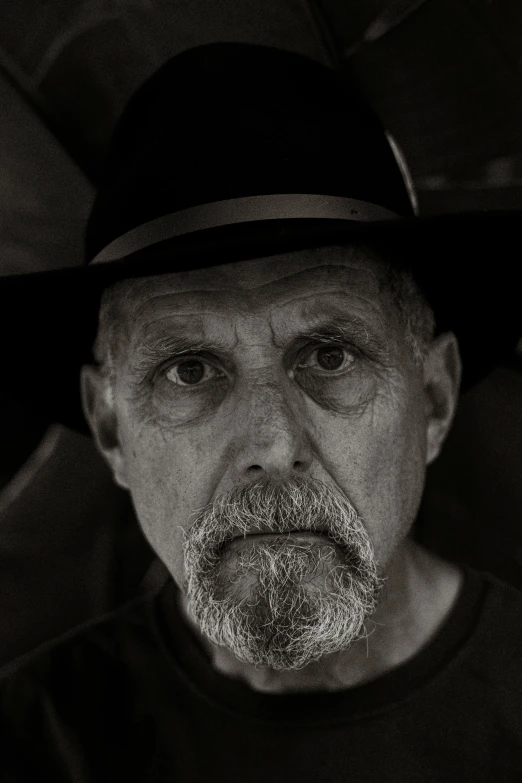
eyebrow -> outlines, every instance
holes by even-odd
[[[389,358],[390,353],[382,341],[371,332],[361,319],[355,316],[339,314],[318,321],[312,326],[297,330],[288,342],[295,345],[305,343],[309,341],[343,343],[352,343],[365,350],[375,359],[384,361]],[[230,351],[231,345],[217,339],[192,336],[184,331],[182,326],[175,332],[160,336],[143,340],[137,347],[137,355],[132,364],[133,371],[140,375],[146,375],[151,368],[172,357],[193,353],[217,353],[221,355]]]
[[[314,326],[300,333],[297,340],[312,340],[345,343],[352,342],[366,350],[377,359],[385,360],[389,358],[390,352],[384,342],[373,333],[361,319],[355,316],[338,314],[319,322]]]
[[[146,373],[154,366],[171,357],[190,353],[217,352],[222,352],[230,347],[215,339],[204,339],[192,336],[180,330],[160,337],[144,340],[138,344],[135,359],[132,363],[132,369],[138,373]]]

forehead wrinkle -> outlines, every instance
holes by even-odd
[[[226,346],[227,342],[223,337],[234,334],[234,330],[217,327],[204,321],[204,316],[210,316],[228,324],[227,316],[210,311],[195,312],[183,312],[167,314],[155,318],[152,322],[148,322],[138,329],[135,335],[135,342],[149,343],[168,339],[169,332],[175,332],[175,336],[196,340],[205,343]],[[172,323],[172,329],[160,328],[166,322]],[[236,339],[231,345],[237,343],[237,334]],[[208,336],[211,331],[213,336]]]
[[[322,265],[303,270],[277,279],[265,282],[249,289],[256,297],[256,301],[267,304],[273,296],[277,296],[279,303],[283,304],[299,295],[299,290],[307,289],[313,297],[318,294],[317,288],[326,285],[334,285],[337,289],[341,286],[357,290],[363,284],[365,288],[375,280],[376,284],[375,291],[380,293],[381,283],[379,276],[372,270],[367,268],[341,265],[337,266],[331,265]],[[294,290],[288,291],[289,286]]]
[[[151,295],[144,299],[133,302],[131,309],[131,317],[135,319],[143,315],[147,315],[147,310],[154,308],[158,311],[157,304],[162,302],[166,305],[169,299],[171,305],[175,304],[175,300],[180,297],[185,297],[179,306],[187,307],[187,298],[192,298],[195,307],[202,303],[206,300],[207,305],[210,299],[214,305],[215,301],[214,298],[216,294],[221,292],[221,289],[211,289],[207,290],[197,289],[193,290],[176,290],[165,291]],[[240,299],[239,293],[231,289],[222,292],[232,294],[235,298]],[[183,312],[174,308],[174,313]],[[202,302],[197,302],[199,298]]]
[[[247,290],[244,280],[231,286],[231,269],[226,270],[226,285],[216,287],[215,274],[209,283],[212,287],[201,288],[201,280],[193,282],[199,288],[189,287],[182,280],[182,286],[175,289],[178,282],[178,273],[157,277],[142,278],[135,281],[129,290],[125,292],[125,299],[128,332],[132,332],[136,324],[157,303],[172,298],[173,304],[180,296],[184,296],[184,301],[178,305],[187,307],[186,297],[191,296],[196,299],[211,300],[214,306],[218,304],[219,294],[223,294],[226,298],[222,305],[222,309],[229,309],[233,304],[236,314],[252,314],[269,305],[271,322],[273,313],[277,307],[284,307],[296,299],[299,291],[288,292],[288,284],[298,288],[304,277],[308,290],[326,283],[337,285],[333,291],[323,290],[310,293],[302,292],[301,299],[316,298],[323,294],[334,293],[339,294],[339,284],[354,289],[358,299],[376,308],[376,301],[363,296],[357,283],[363,277],[365,289],[374,282],[376,293],[382,293],[383,283],[383,275],[379,273],[379,259],[365,258],[364,265],[340,263],[331,263],[327,258],[323,264],[320,259],[314,258],[312,263],[294,273],[258,284],[252,284]],[[210,313],[206,310],[192,313],[186,310],[179,310],[164,317],[203,315],[221,316],[218,312]],[[153,291],[160,284],[167,287],[167,291]],[[278,295],[284,295],[274,304],[273,298]],[[156,321],[164,316],[155,316]],[[229,317],[229,313],[225,313],[222,317]],[[276,334],[271,326],[274,339]]]
[[[340,277],[346,272],[361,272],[375,275],[373,270],[364,266],[342,264],[320,263],[316,263],[301,269],[283,276],[279,276],[274,279],[242,286],[248,290],[257,289],[261,289],[282,283],[308,276],[310,272],[315,272],[319,271],[329,277],[336,277],[338,272]]]
[[[288,252],[232,264],[225,264],[221,266],[222,273],[237,283],[243,277],[244,287],[249,288],[264,286],[266,277],[271,278],[276,274],[276,279],[280,278],[280,270],[284,268],[291,271],[287,274],[294,274],[304,270],[329,266],[334,268],[375,270],[382,266],[383,262],[379,250],[364,242],[357,242],[346,245],[332,245]],[[249,284],[249,278],[257,281]],[[260,277],[262,282],[257,282]]]
[[[291,329],[291,324],[299,324],[298,329],[306,328],[335,317],[347,320],[352,319],[354,324],[360,328],[361,326],[373,333],[386,331],[387,319],[383,310],[374,300],[357,294],[351,296],[337,288],[330,291],[323,291],[319,294],[308,294],[292,300],[279,307],[275,304],[271,310],[270,320],[274,334],[280,332],[284,340]],[[366,311],[361,308],[361,304],[369,307]],[[327,301],[322,302],[318,301],[321,297]]]
[[[149,302],[169,296],[188,294],[206,296],[222,292],[242,300],[246,291],[254,291],[263,293],[272,286],[283,286],[305,277],[310,277],[310,273],[319,272],[319,278],[330,277],[342,283],[347,272],[363,273],[374,277],[379,285],[378,262],[372,259],[365,260],[364,265],[350,264],[337,264],[326,261],[322,264],[320,259],[314,259],[312,263],[299,270],[268,280],[248,282],[241,273],[241,261],[236,266],[236,270],[222,270],[223,285],[216,284],[217,271],[219,267],[213,268],[213,279],[206,282],[198,278],[192,282],[183,279],[183,273],[174,273],[141,279],[133,284],[126,293],[126,298],[135,313]],[[154,286],[159,285],[168,286],[166,291],[153,292]],[[193,272],[197,276],[198,272],[205,273],[209,270],[204,269]],[[146,295],[147,289],[153,288],[150,292]],[[146,297],[142,299],[144,288]]]
[[[350,309],[359,313],[352,316],[359,321],[369,315],[372,319],[376,316],[379,321],[381,326],[384,326],[386,320],[385,315],[387,308],[385,308],[385,302],[359,294],[351,295],[337,289],[333,291],[334,298],[328,299],[327,308],[329,313],[333,310],[342,315],[351,316]],[[322,297],[323,292],[320,294],[306,298],[313,300],[310,310],[310,314],[314,317],[318,317],[324,311],[324,306],[317,300]],[[360,305],[368,308],[368,312],[361,312]],[[340,299],[350,300],[346,303],[341,303]],[[330,291],[324,293],[330,296]]]
[[[369,305],[372,310],[379,310],[381,309],[373,298],[367,297],[355,292],[351,294],[341,290],[337,287],[330,289],[324,289],[319,292],[290,296],[287,300],[273,304],[270,311],[272,311],[277,308],[284,309],[288,305],[305,303],[310,299],[315,304],[319,298],[324,296],[349,298],[352,297],[352,303],[363,302]]]

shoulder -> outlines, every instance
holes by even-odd
[[[517,723],[522,737],[522,712],[519,707],[522,702],[522,669],[520,656],[522,648],[522,591],[485,572],[469,571],[468,578],[474,579],[482,588],[482,598],[479,604],[478,616],[472,633],[462,652],[467,669],[474,682],[479,684],[484,697],[488,697],[493,711],[496,704],[499,710],[510,710]]]
[[[158,561],[154,561],[149,568],[136,594],[119,606],[109,612],[90,619],[74,627],[57,637],[39,645],[28,653],[17,658],[0,667],[0,698],[5,688],[14,683],[30,678],[32,673],[43,673],[52,668],[54,660],[64,664],[69,658],[72,664],[80,665],[81,659],[98,649],[98,657],[111,657],[115,645],[121,645],[122,638],[143,635],[143,627],[153,626],[154,608],[158,596],[171,581],[170,577],[164,566]]]
[[[139,694],[147,691],[147,684],[137,673],[154,668],[143,664],[151,661],[156,642],[154,619],[155,595],[145,594],[127,603],[115,611],[80,626],[0,669],[0,733],[2,748],[0,760],[0,777],[2,781],[38,780],[45,769],[45,779],[99,780],[110,770],[110,779],[130,778],[143,762],[149,748],[147,736],[142,734],[140,742],[136,741]]]
[[[477,629],[478,638],[485,647],[495,649],[495,654],[502,656],[507,660],[511,655],[516,655],[518,667],[520,662],[520,651],[522,647],[522,591],[496,577],[484,572],[471,572],[475,578],[482,581],[484,588],[484,595],[480,620]]]
[[[125,676],[124,651],[134,649],[133,638],[151,639],[153,632],[152,614],[155,595],[146,591],[111,612],[83,623],[68,632],[3,666],[0,670],[0,722],[13,720],[17,716],[25,719],[30,711],[38,708],[39,703],[60,700],[62,694],[66,693],[87,699],[103,693],[106,685],[112,694],[119,685],[123,689]]]
[[[480,571],[474,571],[470,569],[469,572],[477,579],[481,580],[485,588],[484,608],[484,612],[488,619],[492,621],[511,618],[513,625],[513,632],[522,633],[522,591],[514,586],[486,572]]]
[[[485,588],[482,610],[471,645],[472,654],[469,659],[469,675],[472,679],[476,692],[480,693],[480,703],[487,705],[488,719],[497,739],[497,752],[507,758],[512,752],[520,756],[522,745],[522,667],[521,662],[522,640],[522,591],[488,574],[481,573]]]

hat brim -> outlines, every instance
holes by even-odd
[[[2,278],[0,285],[0,323],[2,338],[4,390],[34,408],[39,413],[83,432],[88,430],[82,411],[79,387],[80,366],[93,360],[91,350],[96,334],[100,298],[104,288],[122,279],[171,273],[281,254],[309,248],[369,241],[385,249],[387,258],[412,272],[434,311],[439,330],[454,330],[459,342],[463,364],[463,391],[472,386],[513,353],[521,332],[519,296],[517,286],[522,211],[477,213],[365,223],[341,220],[307,220],[299,219],[260,221],[215,228],[168,240],[114,262]]]

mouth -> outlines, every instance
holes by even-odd
[[[326,531],[322,530],[290,530],[282,532],[259,532],[237,536],[229,542],[229,545],[241,545],[241,543],[249,542],[254,539],[257,541],[269,541],[279,539],[287,539],[292,541],[292,543],[297,544],[302,541],[304,543],[313,540],[322,539],[331,544],[332,540]]]

